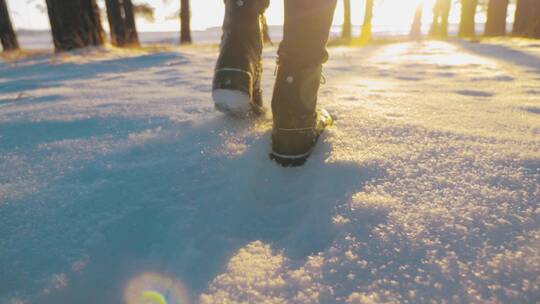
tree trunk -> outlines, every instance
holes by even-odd
[[[526,32],[527,28],[528,20],[531,13],[531,10],[534,4],[532,3],[536,0],[517,0],[516,10],[514,20],[512,34],[518,36],[524,36]]]
[[[180,16],[181,24],[181,32],[180,43],[183,44],[188,44],[192,43],[191,31],[190,26],[190,19],[191,15],[190,8],[190,4],[189,0],[181,0]]]
[[[462,9],[461,10],[461,18],[459,30],[459,37],[471,37],[475,36],[475,21],[476,9],[478,4],[478,0],[461,0]]]
[[[55,50],[60,51],[71,50],[84,47],[104,45],[105,35],[101,23],[99,9],[95,0],[46,0]]]
[[[440,24],[439,35],[442,37],[447,37],[448,35],[448,22],[451,6],[451,0],[441,0],[441,19]]]
[[[9,51],[18,50],[19,46],[15,32],[13,28],[7,7],[6,0],[0,0],[0,38],[2,46],[4,51]]]
[[[518,36],[524,36],[534,38],[540,38],[540,16],[540,1],[536,0],[518,0],[516,10],[514,21],[512,34]]]
[[[526,35],[529,37],[534,38],[540,38],[540,1],[536,0],[533,4],[529,18],[528,18]]]
[[[484,34],[487,36],[502,36],[506,35],[506,22],[509,0],[490,0],[489,2],[487,14],[487,21],[485,26],[485,30]]]
[[[113,45],[122,47],[129,46],[139,46],[138,34],[136,28],[133,7],[131,0],[105,0],[111,35],[111,42]]]
[[[411,39],[416,40],[420,40],[422,37],[422,33],[421,28],[422,22],[423,4],[419,4],[416,9],[414,19],[411,26],[410,37]]]
[[[374,0],[365,0],[366,2],[364,19],[362,27],[361,34],[360,38],[362,42],[368,42],[371,40],[372,36],[372,24],[373,12]]]
[[[437,0],[434,6],[433,11],[433,19],[432,24],[430,30],[430,35],[438,37],[448,37],[448,21],[451,5],[451,0]]]
[[[440,23],[439,19],[441,18],[441,0],[437,0],[434,4],[433,11],[433,17],[429,33],[430,36],[436,36],[436,37],[440,35]]]
[[[352,33],[351,14],[351,1],[349,0],[343,0],[344,8],[344,19],[342,31],[342,39],[347,40],[345,41],[350,41],[352,37]]]

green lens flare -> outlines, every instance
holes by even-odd
[[[163,295],[156,291],[148,290],[144,291],[143,292],[143,297],[145,301],[149,301],[147,302],[144,303],[147,304],[167,304],[167,302]]]
[[[124,290],[124,303],[129,304],[190,304],[188,293],[179,279],[162,274],[149,272],[144,272],[130,279],[127,283]]]

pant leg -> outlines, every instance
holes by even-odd
[[[225,8],[224,26],[224,30],[230,30],[230,26],[238,26],[245,27],[247,19],[252,19],[256,16],[263,14],[269,6],[270,0],[224,0]]]
[[[279,60],[280,64],[283,64],[302,67],[305,66],[315,66],[324,63],[328,58],[326,47],[336,5],[336,0],[284,0],[285,8],[284,36],[278,51]]]
[[[336,0],[285,0],[285,12],[284,37],[278,49],[278,69],[272,102],[272,108],[274,124],[274,133],[277,134],[277,129],[294,129],[311,128],[316,121],[316,111],[318,91],[321,79],[322,64],[327,61],[328,57],[326,47],[336,4]]]

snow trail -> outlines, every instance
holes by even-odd
[[[37,57],[14,63],[0,62],[0,235],[0,303],[121,303],[128,283],[146,273],[145,283],[167,297],[168,303],[180,303],[185,296],[193,302],[308,303],[451,302],[534,302],[540,300],[540,69],[540,51],[532,41],[491,41],[479,44],[456,41],[390,44],[359,49],[335,48],[324,71],[329,82],[321,88],[320,103],[337,116],[336,125],[325,136],[304,168],[284,169],[268,160],[271,126],[269,118],[253,121],[236,121],[215,112],[209,97],[215,49],[205,48],[149,54],[95,49],[84,56]],[[265,98],[271,100],[274,49],[265,51]]]

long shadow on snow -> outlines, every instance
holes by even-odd
[[[521,66],[537,74],[540,74],[540,58],[502,45],[497,45],[477,43],[473,43],[462,41],[454,42],[464,49],[479,55],[491,57],[517,65]]]
[[[10,150],[14,148],[27,150],[43,144],[64,140],[85,139],[107,135],[111,135],[112,138],[118,138],[121,136],[125,136],[131,133],[138,132],[160,126],[165,119],[158,119],[137,121],[137,120],[121,118],[91,118],[71,121],[42,121],[38,122],[32,121],[19,121],[4,123],[0,123],[0,128],[2,131],[2,137],[0,137],[0,151],[6,150]]]
[[[272,244],[275,250],[283,249],[289,258],[301,260],[330,246],[335,233],[332,223],[335,208],[350,199],[353,194],[361,190],[363,183],[379,174],[378,169],[345,162],[326,163],[325,158],[331,147],[326,143],[321,143],[308,163],[303,168],[287,169],[278,166],[268,159],[269,131],[259,134],[249,131],[248,123],[229,120],[221,116],[203,125],[176,125],[162,126],[166,132],[179,128],[180,132],[170,138],[160,139],[141,147],[106,156],[57,182],[46,190],[50,200],[39,212],[26,212],[24,205],[8,216],[18,219],[11,224],[30,222],[37,228],[29,238],[19,241],[20,253],[12,257],[19,267],[7,272],[2,281],[11,282],[6,288],[22,289],[23,277],[42,277],[49,273],[66,273],[70,283],[64,289],[38,297],[38,303],[120,303],[126,282],[141,273],[158,272],[183,281],[194,299],[225,266],[230,257],[248,243],[257,240]],[[247,134],[242,140],[247,147],[246,151],[235,157],[226,157],[221,152],[224,142],[237,139]],[[78,258],[87,256],[88,266],[80,272],[70,270],[69,265]],[[25,289],[40,290],[44,282],[35,280],[30,284],[25,279]],[[37,251],[23,251],[28,246],[32,248],[51,248]],[[21,267],[27,270],[22,277],[17,272]],[[110,169],[106,164],[115,164]]]
[[[89,79],[101,74],[116,73],[120,73],[157,66],[172,60],[183,62],[188,62],[188,59],[182,54],[170,52],[163,52],[138,56],[104,60],[81,64],[70,62],[55,64],[47,57],[30,64],[17,64],[13,65],[8,68],[0,70],[0,79],[7,79],[1,83],[0,89],[0,93],[25,92],[41,88],[53,87],[65,81],[76,80]]]

